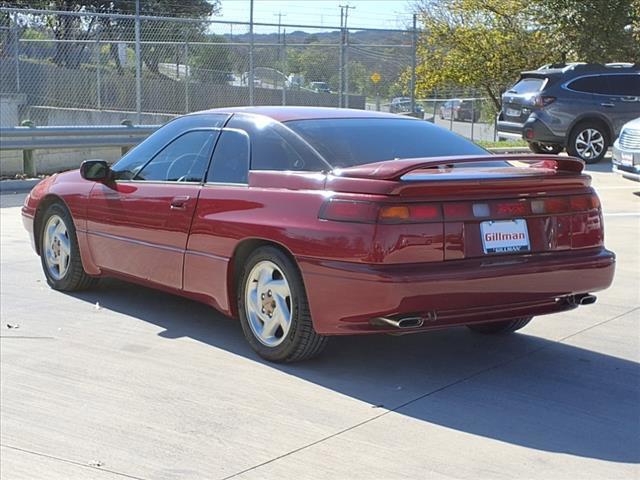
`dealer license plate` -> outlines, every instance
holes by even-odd
[[[484,254],[522,252],[526,252],[530,251],[530,244],[528,234],[526,219],[515,219],[503,221],[485,221],[480,224]]]

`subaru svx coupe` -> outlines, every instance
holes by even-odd
[[[511,333],[525,326],[534,316],[565,311],[595,301],[594,292],[607,288],[614,277],[615,255],[605,248],[601,205],[580,160],[552,155],[493,155],[468,140],[422,120],[385,113],[345,109],[294,107],[221,108],[186,115],[168,122],[112,165],[100,160],[86,160],[79,170],[53,175],[39,183],[26,199],[21,213],[50,287],[65,292],[93,287],[99,277],[115,277],[198,300],[238,320],[251,347],[263,358],[277,362],[299,361],[317,355],[332,335],[417,332],[461,325],[483,334]]]

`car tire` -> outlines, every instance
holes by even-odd
[[[476,324],[466,325],[469,329],[477,333],[484,334],[507,334],[512,333],[526,326],[531,321],[533,317],[524,317],[510,320]]]
[[[97,278],[89,276],[84,270],[82,262],[73,220],[66,207],[58,203],[54,203],[48,207],[44,214],[39,235],[41,264],[44,271],[47,282],[53,289],[63,291],[76,291],[83,290],[93,287],[97,282]]]
[[[562,145],[556,144],[544,144],[536,142],[529,142],[528,145],[531,151],[537,154],[551,154],[555,155],[561,153],[564,148]]]
[[[594,164],[600,162],[607,152],[609,144],[608,134],[605,127],[602,123],[595,121],[586,121],[580,123],[573,128],[568,138],[567,151],[570,155],[579,158],[588,164]]]
[[[243,266],[238,285],[238,309],[240,321],[245,337],[253,349],[263,358],[272,362],[292,362],[310,359],[320,354],[327,342],[327,337],[318,334],[313,326],[303,280],[297,265],[284,253],[275,247],[268,246],[256,249],[249,257]]]

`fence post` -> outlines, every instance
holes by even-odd
[[[141,101],[141,48],[140,4],[140,0],[136,0],[135,27],[135,58],[136,80],[136,123],[140,125],[141,119],[141,112],[142,108]]]
[[[133,127],[133,123],[128,119],[126,119],[121,121],[121,125],[129,127]],[[129,151],[130,147],[126,146],[122,146],[121,149],[121,155],[123,156]]]
[[[410,90],[410,106],[412,114],[415,112],[415,101],[416,79],[417,55],[417,14],[413,13],[413,18],[412,43],[412,65]]]
[[[474,134],[475,114],[475,103],[476,99],[474,97],[471,101],[471,141],[474,141]]]
[[[345,32],[344,28],[341,28],[340,36],[339,57],[339,86],[338,107],[341,108],[343,107],[344,85],[344,69],[345,65],[344,50]],[[342,11],[341,14],[342,17]],[[341,21],[342,24],[342,18]]]
[[[23,150],[23,173],[30,177],[34,177],[37,175],[35,162],[33,158],[33,150]],[[20,126],[25,127],[34,128],[35,124],[30,120],[25,120],[21,122]]]
[[[255,76],[254,65],[254,20],[253,16],[254,12],[254,0],[250,0],[250,16],[249,35],[250,39],[249,54],[249,102],[250,106],[254,106],[254,100],[255,102],[254,93],[254,80]]]
[[[100,29],[98,29],[96,37],[96,90],[96,97],[97,107],[100,111],[102,109],[101,96],[101,62],[100,60],[101,56],[100,33]]]
[[[189,113],[190,109],[189,84],[190,79],[189,62],[189,50],[188,35],[186,29],[184,29],[185,42],[184,51],[184,62],[185,74],[184,78],[185,82],[185,113]]]
[[[436,123],[437,107],[437,103],[438,93],[436,88],[433,93],[435,98],[434,97],[433,104],[433,117],[432,121],[435,125],[437,122]]]
[[[282,71],[283,76],[282,95],[282,105],[286,107],[286,91],[288,75],[288,62],[286,46],[286,27],[283,31],[282,46],[282,67],[283,73]]]
[[[19,46],[20,38],[20,29],[17,23],[14,22],[15,30],[15,43],[14,47],[15,59],[15,65],[16,81],[15,85],[16,89],[16,93],[19,93],[21,89],[20,82],[20,61],[19,57],[20,53],[20,44]]]
[[[348,59],[349,51],[349,31],[345,27],[345,42],[344,49],[345,47],[344,60],[344,74],[345,86],[344,91],[345,97],[344,104],[345,108],[349,108],[349,90],[350,92],[349,83],[349,57]]]

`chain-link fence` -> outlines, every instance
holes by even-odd
[[[482,91],[455,89],[435,91],[429,99],[415,99],[414,93],[417,30],[350,29],[300,25],[230,22],[202,19],[138,16],[111,13],[77,12],[10,8],[0,9],[0,94],[3,110],[0,126],[13,126],[27,119],[38,125],[82,125],[119,123],[124,119],[143,124],[162,123],[175,115],[217,107],[256,105],[303,105],[358,108],[413,114],[475,140],[495,140],[495,108]]]
[[[39,125],[68,124],[116,123],[125,116],[138,123],[157,123],[173,115],[217,107],[253,105],[304,105],[365,108],[394,92],[412,98],[410,76],[415,53],[414,31],[356,29],[215,21],[211,20],[9,8],[0,8],[0,88],[5,108],[13,100],[19,121],[29,118]]]

